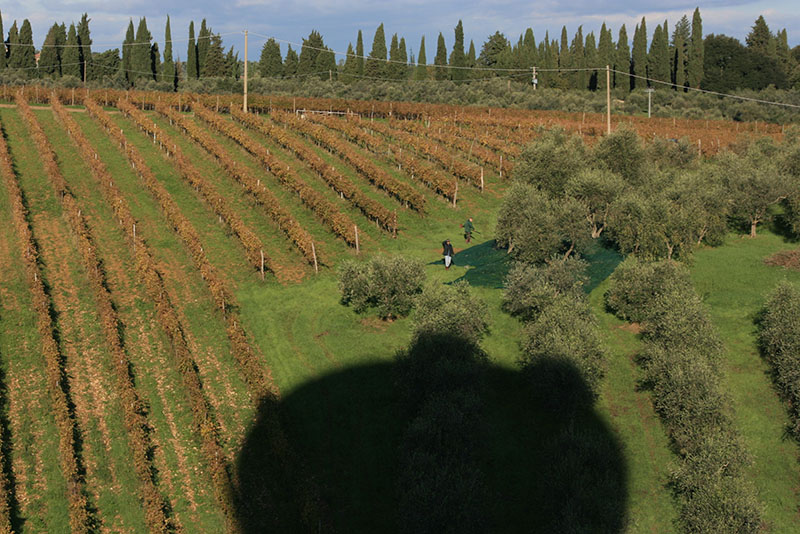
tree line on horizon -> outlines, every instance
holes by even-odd
[[[254,75],[272,79],[303,78],[335,80],[345,83],[380,81],[406,82],[432,80],[464,83],[478,79],[505,77],[513,81],[531,83],[535,66],[539,88],[604,90],[606,85],[605,64],[613,70],[610,81],[613,89],[627,91],[648,87],[697,88],[721,92],[739,89],[759,90],[771,86],[780,89],[800,88],[800,45],[790,50],[786,28],[773,34],[762,15],[756,20],[744,44],[733,37],[703,33],[699,7],[690,18],[685,15],[670,29],[667,21],[657,25],[649,41],[645,16],[635,27],[631,42],[624,24],[618,30],[616,42],[611,29],[603,22],[598,37],[579,26],[571,41],[564,25],[557,40],[548,33],[538,43],[530,27],[513,43],[499,30],[487,38],[478,51],[472,39],[466,48],[462,21],[454,28],[454,42],[448,54],[443,34],[439,32],[433,62],[429,64],[424,35],[416,55],[409,53],[405,38],[394,33],[388,46],[383,22],[376,28],[370,52],[365,54],[363,31],[359,30],[355,47],[350,42],[345,57],[337,63],[335,51],[327,46],[320,32],[313,29],[297,51],[289,44],[285,56],[274,37],[264,42]],[[85,12],[77,24],[53,23],[37,56],[30,23],[26,18],[20,26],[14,21],[5,40],[4,53],[0,53],[0,77],[61,79],[66,77],[118,87],[148,87],[172,91],[185,83],[206,78],[238,80],[242,64],[232,45],[226,52],[220,35],[213,32],[204,19],[196,36],[194,22],[189,23],[186,61],[174,57],[169,15],[166,21],[163,53],[148,29],[144,16],[135,28],[131,18],[121,48],[92,53],[89,18]],[[4,35],[0,13],[0,35]]]

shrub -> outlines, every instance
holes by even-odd
[[[375,307],[381,318],[401,317],[408,314],[413,307],[415,296],[421,292],[425,278],[424,267],[420,261],[399,257],[390,258],[377,256],[366,263],[351,261],[343,262],[339,270],[339,288],[342,294],[342,302],[353,306],[356,312],[362,312],[369,308]]]
[[[570,413],[579,408],[590,406],[596,397],[598,384],[601,378],[604,356],[596,325],[587,304],[583,300],[567,296],[559,296],[538,315],[537,319],[527,324],[523,330],[522,353],[522,364],[525,371],[535,384],[535,394],[544,405],[555,411]]]
[[[427,335],[451,335],[476,344],[480,341],[488,327],[488,310],[486,304],[480,299],[470,293],[468,282],[457,282],[451,285],[428,287],[417,297],[417,309],[415,319],[415,339]]]
[[[687,270],[681,265],[671,261],[651,262],[644,262],[634,257],[630,257],[617,266],[610,278],[611,284],[605,295],[606,306],[619,317],[632,322],[641,322],[645,320],[657,296],[671,288],[691,290],[691,284]]]
[[[583,292],[582,287],[586,280],[586,271],[588,264],[580,259],[572,257],[562,262],[560,258],[552,258],[542,265],[530,265],[523,263],[516,263],[509,272],[506,281],[506,288],[503,298],[503,308],[509,313],[517,316],[524,320],[533,320],[555,297],[566,295],[578,297]]]
[[[775,383],[789,407],[792,421],[791,428],[795,437],[800,438],[800,288],[788,282],[783,282],[776,287],[770,295],[764,307],[759,320],[759,346],[762,354],[771,367]]]

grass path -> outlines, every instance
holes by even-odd
[[[798,465],[798,444],[784,433],[788,417],[772,385],[767,365],[759,355],[756,344],[755,316],[766,300],[766,296],[783,278],[800,284],[800,273],[764,265],[763,259],[779,250],[796,248],[796,244],[786,243],[779,237],[763,230],[756,239],[730,237],[724,247],[702,250],[697,253],[691,271],[695,288],[710,309],[711,317],[724,342],[724,361],[728,385],[726,389],[733,399],[736,421],[742,434],[746,450],[750,452],[754,461],[749,474],[758,491],[758,496],[765,505],[765,520],[773,532],[795,532],[800,530],[800,495],[800,469]]]

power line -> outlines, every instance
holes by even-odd
[[[609,69],[613,72],[631,77],[636,79],[640,79],[674,88],[681,89],[723,97],[736,99],[744,101],[750,101],[758,103],[794,108],[800,109],[800,105],[772,101],[720,92],[678,85],[671,82],[662,81],[613,69]]]

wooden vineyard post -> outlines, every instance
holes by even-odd
[[[502,180],[503,173],[502,168],[503,160],[503,156],[501,153],[500,158],[499,176]]]
[[[355,235],[355,241],[356,251],[358,255],[360,252],[359,242],[358,231],[357,225],[354,225]]]
[[[265,276],[265,261],[263,249],[260,251],[261,259],[261,264],[260,268],[262,281],[264,280]]]
[[[698,139],[698,155],[701,156],[702,156],[702,148],[701,139]]]
[[[392,237],[395,238],[397,237],[397,211],[395,208],[393,218],[393,222]]]
[[[453,206],[454,208],[456,207],[458,188],[458,181],[456,178],[455,183],[455,188],[453,196]]]
[[[481,167],[480,182],[481,192],[485,191],[484,190],[484,171],[483,167]]]
[[[312,249],[312,253],[314,264],[315,274],[318,274],[318,266],[317,257],[314,244],[312,240],[311,245]]]
[[[136,226],[134,222],[133,227],[133,248],[135,254],[136,235]]]
[[[215,112],[219,113],[219,95],[217,95],[216,98],[216,103]]]
[[[74,105],[75,89],[73,88],[72,87],[71,94],[71,105],[75,106]]]

